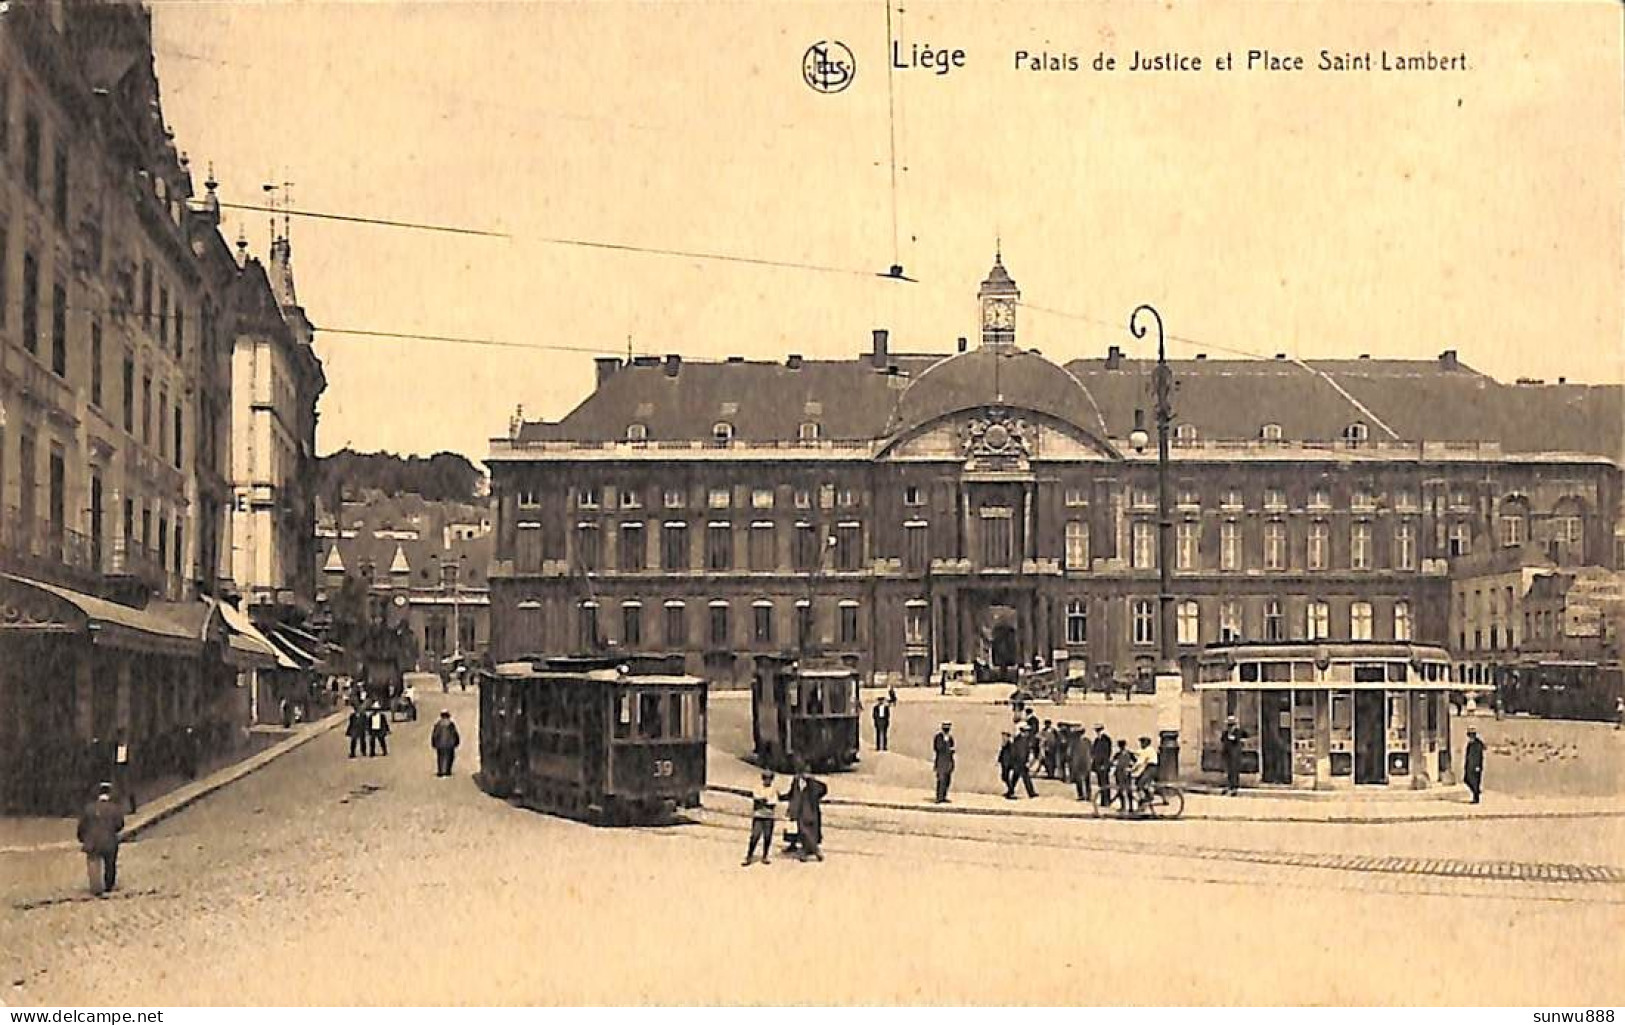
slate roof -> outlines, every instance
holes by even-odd
[[[1504,384],[1451,357],[1419,360],[1174,360],[1176,422],[1192,425],[1204,440],[1255,440],[1266,423],[1279,424],[1287,441],[1336,441],[1354,421],[1366,422],[1371,440],[1499,442],[1506,452],[1581,452],[1625,462],[1625,405],[1619,385]],[[887,436],[889,429],[916,424],[930,411],[966,406],[966,396],[992,399],[991,357],[979,348],[958,356],[900,353],[889,356],[895,375],[876,369],[868,355],[852,360],[806,360],[797,367],[760,361],[681,362],[674,375],[659,361],[646,360],[620,368],[560,422],[522,424],[519,440],[617,441],[626,439],[628,424],[643,423],[650,440],[709,440],[714,423],[727,419],[738,441],[794,441],[801,422],[817,419],[825,439],[870,440]],[[1094,433],[1122,439],[1132,428],[1135,408],[1150,408],[1152,361],[1113,357],[1073,360],[1063,368],[1029,351],[1000,366],[1005,404],[1047,410],[1059,403],[1072,409],[1069,420]]]
[[[386,581],[398,556],[409,566],[409,583],[416,587],[436,586],[435,566],[466,556],[461,582],[464,588],[485,587],[485,571],[493,551],[494,535],[489,533],[471,540],[453,540],[446,545],[444,527],[451,523],[475,523],[490,519],[490,511],[483,506],[457,503],[430,502],[415,494],[392,495],[369,491],[361,502],[345,502],[336,517],[323,516],[322,527],[336,526],[344,533],[354,532],[355,537],[318,538],[317,567],[320,580],[336,548],[345,574],[360,575],[365,564],[371,563],[374,580]],[[379,531],[418,531],[418,540],[374,536]]]

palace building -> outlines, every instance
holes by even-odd
[[[1021,344],[1019,288],[998,257],[980,288],[980,343],[937,354],[894,352],[884,329],[857,359],[698,362],[678,356],[598,359],[596,389],[559,422],[514,422],[489,452],[496,525],[490,582],[493,655],[592,649],[686,653],[690,669],[722,685],[747,683],[754,653],[809,650],[856,657],[881,680],[920,683],[941,663],[1064,661],[1069,675],[1123,681],[1148,673],[1157,652],[1156,454],[1128,444],[1137,409],[1149,409],[1152,364],[1119,351],[1062,365]],[[1488,551],[1528,546],[1562,566],[1611,566],[1620,500],[1620,388],[1495,382],[1447,351],[1431,360],[1195,359],[1176,361],[1172,462],[1177,642],[1190,684],[1203,645],[1255,641],[1450,643],[1451,563]]]

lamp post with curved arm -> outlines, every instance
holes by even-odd
[[[1155,327],[1157,339],[1157,361],[1153,376],[1154,413],[1157,445],[1157,475],[1158,659],[1155,669],[1155,690],[1160,743],[1159,772],[1163,779],[1177,779],[1180,720],[1180,696],[1184,685],[1177,661],[1175,613],[1171,577],[1175,559],[1169,458],[1173,411],[1171,407],[1172,373],[1166,359],[1163,322],[1159,312],[1148,304],[1141,304],[1131,314],[1128,327],[1136,339],[1144,338],[1148,328],[1141,320],[1141,314],[1148,314]],[[1143,451],[1150,440],[1143,426],[1143,410],[1136,409],[1136,424],[1129,440],[1138,453]]]

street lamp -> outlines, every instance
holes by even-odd
[[[1180,708],[1183,683],[1177,660],[1174,607],[1171,578],[1174,555],[1172,509],[1169,468],[1170,436],[1173,414],[1171,406],[1172,372],[1166,359],[1163,323],[1159,311],[1144,303],[1132,312],[1128,326],[1136,339],[1144,338],[1148,329],[1139,318],[1144,312],[1154,321],[1157,337],[1157,361],[1153,377],[1154,411],[1157,447],[1157,473],[1158,659],[1155,669],[1155,700],[1160,741],[1159,772],[1163,779],[1178,778]],[[1144,425],[1144,410],[1135,409],[1135,426],[1128,439],[1137,453],[1143,453],[1150,440]]]

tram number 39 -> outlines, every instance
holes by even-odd
[[[653,775],[655,778],[670,777],[674,774],[674,768],[671,760],[661,759],[656,759],[653,764]]]

